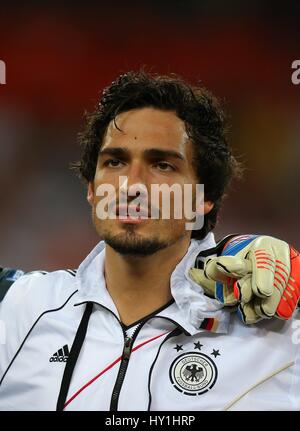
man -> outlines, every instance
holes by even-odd
[[[194,88],[176,78],[150,76],[141,72],[122,75],[106,89],[99,105],[89,117],[81,139],[83,154],[77,169],[88,185],[88,200],[92,207],[93,221],[97,232],[103,240],[82,263],[77,271],[58,271],[46,274],[36,272],[19,278],[10,288],[1,304],[0,315],[6,326],[6,343],[1,346],[0,365],[0,409],[20,410],[212,410],[235,409],[300,409],[300,380],[299,345],[293,339],[296,315],[288,321],[273,319],[247,327],[217,300],[206,295],[197,282],[199,276],[208,293],[215,294],[216,262],[207,261],[204,274],[195,272],[189,273],[199,253],[215,247],[213,231],[225,188],[238,167],[227,145],[222,113],[215,99],[204,89]],[[163,218],[161,209],[163,202],[161,198],[156,206],[146,201],[145,194],[154,185],[192,185],[192,202],[198,218],[196,185],[204,182],[203,228],[191,231],[186,228],[188,216]],[[241,265],[228,271],[225,262],[224,271],[237,278],[250,272],[242,268],[250,252],[256,253],[266,238],[250,237],[235,238],[224,246],[232,255],[246,251]],[[248,283],[245,279],[239,287],[234,282],[235,296],[248,292],[247,304],[251,301]],[[135,196],[127,196],[127,188],[137,184],[145,186],[137,194],[142,196],[137,206]],[[285,286],[294,282],[294,260],[289,269],[282,266],[286,273]],[[102,185],[108,185],[118,192],[118,197],[103,196]],[[273,256],[263,248],[264,262],[269,262],[274,277]],[[104,201],[109,215],[112,208],[116,210],[116,217],[103,217]],[[267,298],[271,295],[262,286],[256,293]],[[256,241],[260,244],[254,251],[246,248]],[[298,300],[298,286],[295,282],[292,290]],[[175,210],[175,196],[170,195],[171,207]],[[157,218],[148,217],[153,208],[158,214]],[[229,285],[223,278],[223,294]]]

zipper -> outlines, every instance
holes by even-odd
[[[175,330],[181,329],[184,334],[189,336],[192,335],[188,332],[175,321],[169,317],[159,316],[151,316],[147,319],[142,321],[136,328],[130,337],[127,336],[126,332],[123,327],[121,322],[115,313],[105,306],[95,301],[90,301],[113,314],[116,319],[119,323],[124,335],[124,345],[123,349],[121,362],[119,370],[112,394],[110,407],[110,411],[117,411],[120,392],[123,384],[132,350],[133,344],[137,336],[139,331],[144,324],[150,320],[155,317],[167,320],[174,324],[177,328]],[[80,303],[74,304],[77,306],[89,302],[89,301],[85,301]]]
[[[140,323],[137,327],[131,336],[132,337],[128,337],[124,329],[122,328],[124,332],[124,344],[121,363],[119,369],[119,370],[112,394],[110,407],[110,411],[118,411],[118,402],[120,394],[121,389],[123,384],[127,369],[132,350],[133,343],[139,330],[144,323]]]
[[[137,336],[139,331],[146,322],[152,318],[157,316],[153,316],[148,319],[140,323],[136,328],[131,336],[132,337],[128,337],[125,331],[122,326],[124,337],[124,345],[120,367],[112,394],[110,407],[110,411],[118,411],[118,403],[120,394],[126,373],[129,361],[131,355],[132,349],[133,344]],[[191,335],[188,333],[173,320],[162,316],[158,316],[158,318],[166,319],[166,320],[170,321],[177,326],[165,339],[162,344],[168,339],[176,333],[176,331],[181,330],[186,334]]]

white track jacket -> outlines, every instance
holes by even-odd
[[[300,312],[287,322],[274,319],[247,326],[215,300],[204,295],[202,289],[187,276],[188,271],[200,251],[215,246],[212,232],[202,241],[192,240],[188,252],[173,271],[170,282],[173,301],[130,327],[122,325],[116,308],[106,288],[103,273],[105,254],[104,242],[99,243],[82,263],[77,271],[61,270],[49,273],[32,273],[23,276],[12,285],[0,306],[0,320],[2,331],[0,343],[0,410],[86,410],[111,411],[159,410],[172,411],[225,410],[300,410]]]

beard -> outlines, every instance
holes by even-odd
[[[156,237],[150,238],[144,238],[135,232],[134,227],[131,229],[127,227],[126,232],[115,235],[107,232],[102,237],[105,242],[117,252],[122,255],[127,255],[137,257],[149,256],[164,248],[168,247],[171,243],[167,241],[164,241]]]

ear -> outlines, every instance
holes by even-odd
[[[213,208],[214,207],[214,203],[210,201],[204,201],[204,213],[205,215],[209,213]]]
[[[87,196],[87,200],[90,205],[93,206],[94,200],[94,184],[91,182],[88,183]]]

